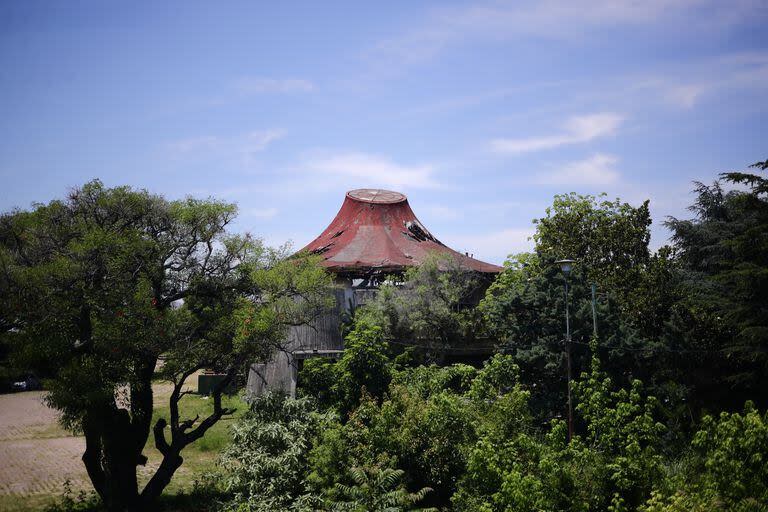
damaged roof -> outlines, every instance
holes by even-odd
[[[351,274],[378,271],[396,272],[421,263],[431,253],[436,252],[450,255],[461,266],[481,273],[499,273],[502,267],[478,260],[449,248],[432,235],[414,214],[405,195],[398,192],[376,189],[357,189],[348,192],[337,215],[325,230],[302,250],[324,256],[323,265],[333,272]]]

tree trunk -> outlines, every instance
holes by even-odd
[[[101,421],[91,414],[87,414],[83,420],[82,425],[86,443],[86,449],[82,457],[86,470],[95,490],[105,504],[106,502],[106,486],[104,470],[101,465],[102,455],[102,442],[101,433],[103,429],[97,424]]]
[[[111,492],[110,501],[107,505],[110,510],[120,511],[133,508],[138,502],[137,466],[141,462],[141,448],[137,449],[135,437],[128,412],[124,409],[119,409],[112,414],[111,421],[104,435],[104,455],[108,485]]]
[[[111,511],[120,512],[134,508],[139,501],[136,467],[143,462],[141,451],[136,449],[135,437],[128,412],[123,409],[112,407],[103,409],[89,411],[82,424],[86,440],[86,450],[82,458],[93,485],[107,509]]]
[[[181,448],[171,447],[171,450],[164,456],[162,461],[155,473],[145,487],[141,494],[142,503],[148,508],[152,506],[160,496],[162,492],[170,482],[175,472],[183,464],[183,458],[180,454]]]
[[[90,479],[106,508],[111,511],[122,512],[129,510],[139,510],[141,502],[138,490],[137,466],[146,464],[146,458],[142,454],[148,436],[152,409],[151,379],[154,361],[148,361],[144,368],[140,369],[138,382],[131,385],[131,414],[125,409],[118,408],[114,402],[91,408],[83,419],[82,426],[86,441],[86,449],[82,458]]]
[[[195,369],[191,369],[176,382],[170,398],[170,423],[171,443],[166,440],[165,429],[168,425],[165,419],[161,418],[154,424],[153,431],[156,447],[163,455],[163,459],[158,469],[144,488],[141,494],[141,502],[146,508],[151,508],[171,480],[175,472],[183,464],[183,458],[180,454],[184,448],[203,436],[207,431],[225,415],[233,413],[233,410],[222,408],[221,397],[223,390],[234,379],[234,369],[230,370],[225,378],[212,389],[213,412],[192,429],[198,418],[181,421],[178,404],[183,395],[181,390],[187,377],[193,373]]]

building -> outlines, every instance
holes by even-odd
[[[336,357],[343,351],[344,341],[341,335],[341,324],[354,308],[362,304],[374,294],[382,279],[389,275],[402,273],[409,267],[420,264],[431,253],[447,254],[463,268],[490,276],[500,273],[502,267],[474,259],[470,254],[457,252],[440,242],[418,219],[412,210],[405,195],[397,192],[375,189],[358,189],[347,192],[340,210],[325,230],[301,251],[323,256],[322,265],[332,273],[338,286],[335,291],[336,307],[320,316],[310,325],[291,328],[284,351],[278,352],[270,362],[252,364],[247,386],[250,393],[259,394],[265,389],[280,389],[294,395],[298,368],[303,359],[316,356]]]

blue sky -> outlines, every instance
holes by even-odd
[[[146,188],[171,198],[212,196],[237,203],[242,211],[233,229],[252,232],[274,246],[290,240],[299,248],[323,230],[338,210],[346,189],[380,187],[405,192],[421,221],[447,245],[499,264],[508,253],[531,248],[532,219],[540,217],[557,192],[605,193],[636,204],[650,198],[654,221],[652,246],[664,245],[668,234],[661,225],[666,215],[685,216],[693,180],[712,181],[718,173],[768,158],[768,3],[759,1],[657,0],[638,1],[440,2],[52,2],[25,0],[0,3],[0,211],[47,201],[91,179]]]

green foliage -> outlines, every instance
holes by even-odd
[[[610,380],[599,368],[599,363],[595,357],[591,373],[583,375],[575,390],[579,401],[578,410],[586,425],[586,438],[576,437],[568,443],[566,425],[560,420],[553,421],[547,433],[542,435],[531,429],[530,420],[525,414],[526,402],[520,395],[514,407],[495,417],[484,415],[487,426],[480,430],[480,437],[470,451],[466,472],[452,501],[457,509],[489,511],[624,510],[633,508],[647,499],[653,486],[660,480],[663,460],[655,448],[663,427],[654,420],[655,400],[643,396],[639,382],[635,383],[631,391],[625,390],[612,391]],[[502,406],[513,394],[497,398],[494,408]]]
[[[768,503],[768,413],[760,414],[749,402],[742,414],[736,413],[730,414],[723,411],[717,419],[707,415],[702,422],[702,428],[695,435],[692,444],[694,448],[702,453],[705,467],[704,479],[706,484],[714,488],[720,496],[735,502],[749,498],[753,498],[764,503]]]
[[[685,300],[681,305],[691,323],[704,325],[707,336],[698,343],[709,350],[720,350],[725,357],[705,362],[718,387],[731,389],[729,395],[716,397],[721,401],[727,400],[730,407],[738,406],[746,399],[756,399],[764,406],[768,401],[768,351],[768,217],[767,178],[752,173],[732,172],[721,175],[722,179],[709,186],[696,183],[697,198],[690,208],[694,215],[692,220],[670,219],[666,224],[672,231],[679,259],[686,272],[684,283]],[[725,190],[724,184],[740,184],[748,189]],[[765,170],[763,163],[759,162],[752,167]]]
[[[604,195],[597,197],[589,195],[570,194],[556,195],[552,206],[545,209],[546,216],[535,221],[537,230],[533,237],[536,244],[536,253],[546,262],[564,258],[576,259],[587,272],[587,279],[615,292],[621,297],[638,279],[638,275],[650,258],[649,244],[651,219],[648,200],[638,207],[634,207],[617,199],[613,201],[603,199]]]
[[[654,418],[658,405],[654,397],[644,395],[642,383],[635,379],[631,384],[631,388],[611,391],[612,381],[600,369],[598,357],[593,356],[591,373],[582,375],[581,381],[574,384],[574,392],[579,403],[576,408],[587,425],[587,445],[609,459],[606,465],[611,483],[624,501],[637,506],[661,477],[663,459],[659,453],[660,438],[666,428]],[[592,346],[596,348],[596,340]]]
[[[108,188],[96,180],[72,191],[65,200],[35,206],[32,211],[15,211],[0,216],[0,284],[4,291],[0,306],[0,337],[13,349],[16,365],[33,369],[47,378],[47,402],[62,413],[64,425],[85,435],[86,449],[83,459],[94,487],[109,508],[151,506],[182,461],[181,450],[203,436],[223,416],[232,412],[221,404],[222,390],[244,372],[252,361],[267,357],[283,339],[288,325],[310,318],[328,299],[329,276],[311,259],[285,263],[282,253],[268,250],[249,236],[230,235],[225,231],[236,215],[236,206],[209,199],[170,201],[146,191],[126,187]],[[178,405],[186,379],[203,367],[227,376],[213,393],[213,411],[204,418],[181,418]],[[153,401],[151,384],[161,355],[163,362],[157,376],[173,383],[167,418],[158,418],[152,426]],[[142,452],[151,431],[164,461],[140,493],[135,469],[147,461]]]
[[[693,452],[687,460],[683,471],[671,474],[661,486],[652,492],[650,499],[639,509],[643,512],[721,511],[735,512],[768,510],[768,440],[768,413],[760,414],[751,403],[747,403],[742,413],[722,413],[717,417],[705,416],[699,429],[695,434],[692,441]]]
[[[354,485],[337,484],[336,489],[338,497],[332,504],[331,509],[335,511],[366,512],[398,512],[410,510],[421,510],[426,511],[435,509],[416,509],[412,507],[423,499],[432,489],[425,488],[411,494],[400,484],[404,471],[387,468],[369,468],[355,467],[350,470],[350,475]]]
[[[389,360],[386,354],[387,347],[384,341],[382,329],[374,325],[369,325],[364,322],[357,322],[354,329],[347,335],[345,342],[345,351],[336,366],[336,378],[335,389],[342,411],[350,410],[357,405],[364,390],[376,397],[381,397],[389,384],[390,376]]]
[[[520,381],[532,392],[532,406],[543,421],[560,416],[563,410],[562,392],[566,385],[564,348],[565,328],[565,298],[563,277],[557,267],[534,254],[525,254],[514,257],[508,261],[506,268],[488,290],[479,307],[490,331],[499,341],[504,351],[512,355],[520,370]],[[651,349],[657,345],[641,337],[637,329],[623,318],[615,299],[610,293],[600,292],[596,305],[599,331],[604,333],[602,345],[607,368],[619,382],[629,373],[641,377],[651,368],[649,362],[653,354],[637,350],[642,348]],[[593,333],[590,284],[581,265],[577,265],[568,278],[570,322],[572,341],[572,370],[576,374],[589,368],[587,344]]]
[[[393,457],[376,448],[380,443],[374,438],[370,425],[371,421],[378,413],[379,409],[376,403],[370,396],[364,395],[359,406],[350,415],[344,424],[339,423],[324,430],[309,455],[311,471],[309,478],[313,488],[332,497],[337,483],[353,484],[347,471],[352,467],[379,467],[383,468],[394,467]]]
[[[475,412],[466,407],[461,397],[446,391],[424,398],[412,394],[408,388],[394,385],[390,390],[388,399],[382,405],[370,427],[374,443],[374,447],[392,455],[397,459],[398,466],[407,472],[409,484],[414,487],[433,487],[436,500],[447,500],[454,491],[456,483],[465,468],[466,461],[463,449],[475,435],[473,423],[477,420]]]
[[[336,362],[332,359],[321,357],[305,359],[298,376],[299,393],[313,397],[319,405],[324,408],[335,406],[337,402],[337,398],[335,386],[337,381],[336,376]]]
[[[332,423],[333,417],[328,413],[322,414],[316,411],[308,399],[291,399],[277,393],[261,395],[253,401],[247,414],[232,427],[232,442],[222,454],[221,464],[226,474],[225,489],[234,495],[228,508],[243,511],[264,512],[276,510],[301,510],[303,506],[318,500],[308,490],[306,480],[308,466],[307,455],[313,439],[323,429]]]
[[[433,488],[426,501],[434,505],[446,505],[455,491],[458,480],[466,469],[466,457],[479,432],[492,431],[499,437],[529,420],[526,405],[527,394],[515,385],[516,370],[509,356],[497,355],[480,372],[465,365],[441,368],[435,366],[410,368],[396,372],[386,394],[380,404],[366,396],[346,423],[324,433],[311,455],[314,482],[321,488],[335,488],[337,484],[351,485],[350,481],[343,481],[345,467],[375,467],[405,470],[405,483],[408,489]]]
[[[68,479],[64,484],[64,491],[62,496],[54,502],[44,508],[44,512],[92,512],[104,509],[99,498],[95,493],[87,493],[83,491],[76,493],[72,490],[71,484]]]
[[[387,505],[396,510],[408,510],[414,497],[423,497],[423,504],[444,509],[491,512],[501,511],[613,511],[670,512],[687,510],[758,511],[766,499],[766,458],[768,454],[768,413],[760,414],[749,404],[744,413],[705,419],[684,456],[672,457],[664,451],[663,437],[667,429],[658,421],[660,409],[655,397],[647,396],[637,379],[628,387],[616,389],[594,354],[589,368],[574,385],[581,434],[568,441],[566,423],[555,419],[542,429],[534,421],[529,409],[529,394],[518,385],[518,369],[511,356],[496,355],[479,370],[461,364],[449,367],[425,366],[394,371],[389,387],[380,402],[365,394],[345,423],[330,423],[315,437],[306,461],[308,474],[302,484],[311,496],[324,496],[326,506],[338,510],[376,510]],[[434,490],[421,496],[426,487]]]
[[[471,344],[484,336],[481,319],[472,306],[480,299],[483,277],[463,267],[448,255],[431,254],[419,265],[408,269],[400,283],[395,277],[382,285],[375,298],[362,309],[361,316],[367,316],[373,324],[382,327],[384,337],[402,342],[409,342],[425,348],[427,359],[432,362],[440,362],[444,355],[443,347]]]
[[[425,398],[443,391],[448,391],[460,394],[468,392],[478,372],[476,368],[463,364],[455,364],[450,366],[440,367],[435,365],[407,368],[395,373],[394,379],[397,384],[408,387],[410,391]]]
[[[335,363],[325,359],[310,359],[306,361],[299,377],[304,392],[314,397],[324,406],[335,406],[344,415],[358,405],[363,393],[380,398],[388,386],[391,376],[391,363],[387,355],[388,348],[383,338],[382,328],[376,325],[372,325],[368,317],[362,316],[357,318],[352,329],[346,336],[344,352],[339,360]]]
[[[675,267],[670,249],[662,248],[654,256],[649,249],[651,219],[648,200],[636,207],[618,200],[608,201],[600,197],[571,194],[555,196],[552,207],[547,208],[545,217],[536,220],[535,251],[540,261],[539,268],[547,268],[557,259],[568,258],[576,260],[576,267],[581,269],[585,282],[597,284],[598,290],[612,298],[623,322],[637,328],[641,337],[650,338],[659,336],[669,315],[669,309],[677,298],[674,285],[676,278]],[[606,329],[602,332],[612,333],[613,329]]]

